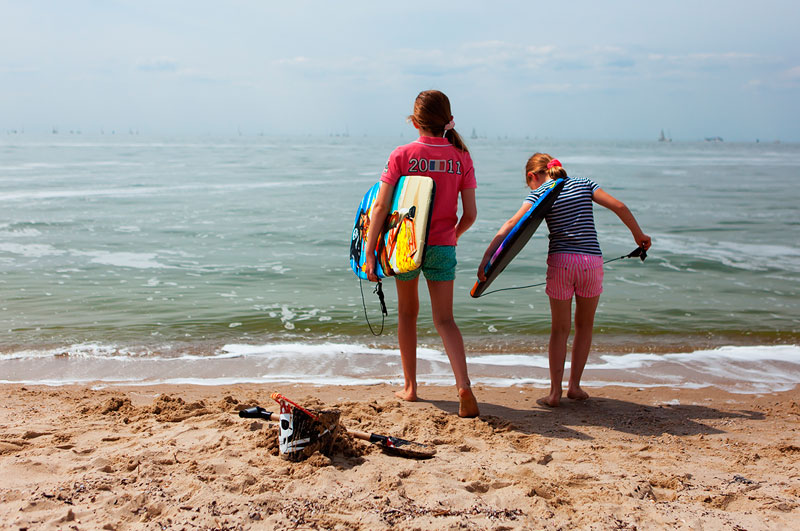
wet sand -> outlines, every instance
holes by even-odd
[[[607,387],[587,389],[593,398],[580,402],[564,399],[556,410],[538,405],[535,400],[547,393],[542,387],[474,388],[482,410],[480,419],[460,419],[455,413],[458,407],[454,387],[420,387],[421,402],[398,402],[390,386],[347,386],[270,385],[112,387],[94,390],[86,386],[55,387],[6,385],[0,387],[0,523],[3,529],[211,529],[626,529],[789,529],[800,520],[800,390],[765,394],[730,394],[715,388],[692,389]],[[239,410],[256,404],[277,412],[277,404],[268,397],[275,390],[310,408],[339,408],[343,427],[405,438],[436,446],[437,456],[423,461],[386,454],[376,446],[341,434],[330,457],[318,454],[296,464],[279,457],[275,423],[237,417]]]

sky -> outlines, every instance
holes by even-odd
[[[727,141],[800,141],[800,3],[796,0],[720,0],[650,2],[621,0],[544,2],[536,1],[312,1],[230,0],[226,1],[0,0],[0,132],[23,130],[27,133],[74,130],[89,133],[132,130],[151,135],[330,135],[411,135],[406,119],[418,92],[437,88],[449,95],[457,130],[468,136],[474,129],[480,136],[615,140],[651,140],[661,132],[679,142],[720,136]]]

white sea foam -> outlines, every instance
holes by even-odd
[[[22,228],[24,229],[8,230],[0,230],[0,238],[33,238],[41,236],[41,232],[35,229],[31,228]],[[8,227],[8,225],[0,226],[0,229],[4,229]]]
[[[300,358],[341,357],[359,355],[383,357],[400,355],[397,348],[379,348],[361,344],[339,343],[291,343],[250,344],[227,344],[211,354],[191,354],[163,357],[153,353],[176,350],[169,346],[135,349],[111,344],[81,343],[68,346],[36,350],[27,349],[1,354],[0,359],[10,359],[51,357],[67,353],[72,357],[116,359],[121,356],[169,360],[201,359],[206,360],[239,357],[296,359]],[[800,345],[771,345],[767,346],[729,346],[683,353],[666,353],[593,354],[586,369],[624,370],[645,368],[657,363],[671,362],[683,365],[690,364],[707,364],[779,362],[800,365]],[[547,367],[547,354],[482,354],[468,356],[468,363],[501,367]],[[437,349],[417,347],[417,359],[447,364],[448,359],[445,353]],[[591,363],[591,359],[600,359],[602,363]]]
[[[168,346],[153,350],[146,349],[134,350],[114,345],[84,343],[62,348],[8,352],[0,355],[0,372],[6,375],[5,382],[55,384],[83,383],[94,381],[125,383],[194,383],[208,385],[255,382],[288,382],[336,385],[347,385],[395,382],[399,380],[399,350],[392,348],[381,348],[358,344],[322,343],[229,344],[210,354],[181,354]],[[790,389],[800,381],[800,345],[779,345],[775,346],[731,346],[685,353],[654,354],[650,353],[604,354],[593,356],[586,368],[584,379],[586,385],[670,386],[692,388],[714,385],[735,392],[763,392]],[[548,384],[546,355],[484,354],[468,357],[472,381],[497,386]],[[419,348],[418,353],[420,383],[452,385],[452,375],[446,355],[437,349]]]
[[[67,346],[38,349],[24,349],[0,353],[0,361],[68,357],[74,359],[113,359],[117,360],[138,357],[144,358],[152,356],[152,351],[144,348],[136,350],[111,344],[89,343],[79,343]]]
[[[774,346],[726,346],[708,350],[701,350],[688,353],[656,354],[628,354],[620,356],[600,356],[610,368],[622,369],[635,368],[665,360],[681,363],[700,363],[711,364],[719,362],[731,362],[738,361],[755,363],[760,362],[772,361],[792,363],[800,365],[800,345],[776,345]]]
[[[63,255],[65,251],[57,249],[51,245],[47,244],[20,244],[16,243],[2,242],[0,245],[0,251],[32,258],[38,258],[48,256]]]
[[[155,260],[157,255],[154,253],[112,252],[100,251],[72,251],[72,255],[92,257],[90,262],[94,263],[119,267],[125,267],[139,269],[170,268],[170,267]]]
[[[227,344],[214,356],[233,355],[270,358],[283,357],[295,359],[303,358],[312,359],[319,359],[325,357],[346,357],[356,355],[378,356],[382,357],[391,356],[400,356],[399,349],[381,349],[358,344],[324,343],[320,344],[300,343],[277,343],[275,344],[256,345],[240,344]],[[442,352],[434,349],[418,347],[417,352],[417,359],[422,360],[444,363],[448,362],[446,355]]]
[[[490,366],[515,367],[531,367],[548,368],[548,362],[547,355],[504,354],[490,355],[470,356],[467,361],[471,364],[478,364]]]

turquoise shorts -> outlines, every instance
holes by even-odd
[[[457,262],[456,257],[456,246],[431,245],[426,247],[425,256],[421,267],[411,272],[397,274],[395,278],[405,281],[416,279],[422,271],[428,281],[453,281],[455,278],[455,270]]]

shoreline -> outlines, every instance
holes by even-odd
[[[284,333],[250,334],[195,338],[183,337],[155,337],[143,340],[141,332],[136,332],[134,340],[120,340],[121,333],[114,329],[79,340],[74,338],[54,340],[55,335],[49,332],[47,341],[36,342],[30,339],[0,344],[0,356],[20,352],[51,352],[92,345],[139,353],[166,353],[173,352],[200,353],[214,351],[230,344],[344,344],[373,346],[379,348],[388,348],[397,345],[396,322],[390,318],[383,334],[376,336],[365,333],[344,334],[328,333]],[[598,326],[593,336],[592,353],[684,353],[700,349],[709,349],[731,346],[775,346],[800,344],[800,331],[749,330],[744,331],[690,332],[683,330],[617,331]],[[529,332],[470,330],[460,323],[467,353],[533,353],[546,352],[549,339],[549,316],[546,328],[540,332]],[[418,338],[420,346],[427,348],[441,348],[441,339],[429,323],[421,322]],[[366,322],[358,327],[368,331]]]
[[[132,351],[112,345],[82,344],[66,349],[0,355],[0,384],[38,385],[136,386],[161,385],[280,385],[293,384],[358,386],[383,384],[394,385],[403,380],[397,345],[373,346],[363,344],[290,342],[259,344],[228,344],[211,351]],[[581,381],[586,388],[675,386],[690,389],[716,387],[735,393],[779,392],[793,389],[800,380],[800,345],[757,345],[753,346],[726,346],[704,350],[659,353],[646,350],[610,353],[595,350],[590,356]],[[484,353],[471,352],[467,357],[471,380],[477,384],[496,387],[550,386],[547,351],[518,353],[509,351],[493,353],[488,347]],[[428,385],[451,385],[454,379],[447,355],[439,348],[418,346],[418,383]]]
[[[0,396],[0,522],[13,529],[140,529],[171,528],[229,529],[298,528],[375,529],[448,529],[458,526],[500,529],[616,528],[784,529],[800,516],[800,388],[782,392],[734,394],[715,388],[628,387],[612,386],[588,388],[592,398],[582,403],[566,399],[555,410],[535,404],[547,389],[533,386],[492,387],[475,385],[482,416],[477,419],[458,419],[454,386],[421,386],[419,403],[399,402],[387,384],[357,386],[282,384],[114,386],[94,390],[91,385],[47,386],[2,384]],[[382,453],[377,447],[340,435],[331,458],[317,454],[297,464],[277,456],[277,435],[271,423],[238,418],[237,409],[258,405],[277,412],[277,406],[268,396],[275,390],[310,408],[339,408],[346,428],[397,436],[436,446],[438,455],[429,460],[411,460]]]

